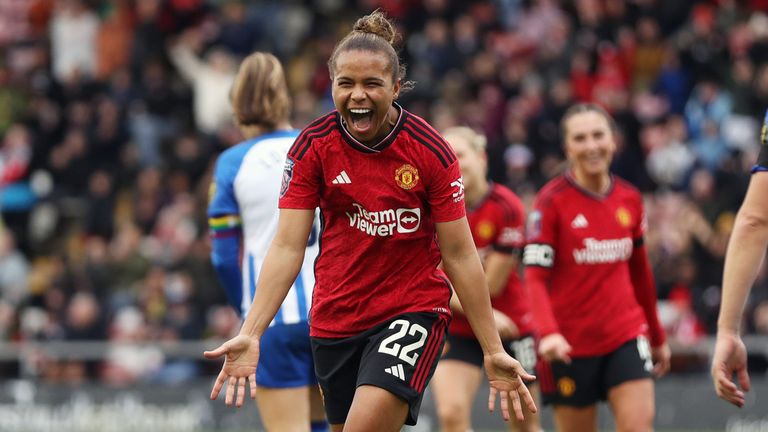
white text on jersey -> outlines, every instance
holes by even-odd
[[[350,227],[353,227],[371,236],[376,236],[383,237],[392,236],[395,232],[403,234],[415,232],[420,227],[420,208],[398,209],[389,209],[378,211],[368,211],[361,205],[357,203],[353,203],[354,209],[352,212],[345,212],[349,219]]]
[[[592,264],[613,263],[628,260],[632,254],[633,243],[631,238],[626,237],[618,239],[613,239],[599,240],[592,238],[587,238],[583,240],[585,248],[579,249],[574,249],[573,252],[574,259],[577,264]]]

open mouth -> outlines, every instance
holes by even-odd
[[[349,110],[350,116],[351,125],[354,130],[361,133],[364,133],[370,130],[373,124],[373,110],[366,108],[353,108]]]

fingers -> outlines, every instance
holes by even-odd
[[[660,378],[668,372],[670,368],[670,363],[668,359],[664,359],[657,362],[654,366],[652,374],[657,378]]]
[[[498,391],[494,387],[490,387],[489,397],[488,404],[488,408],[490,413],[493,413],[495,409],[495,405],[497,393]]]
[[[730,379],[730,373],[723,369],[720,369],[714,374],[715,388],[717,395],[721,398],[729,402],[738,407],[743,407],[745,400],[744,392],[740,390]]]
[[[500,394],[501,404],[500,402],[501,408],[502,416],[505,421],[509,421],[510,417],[509,410],[509,396],[510,392],[505,391],[501,391]],[[516,415],[520,420],[520,416],[519,418],[516,411]]]
[[[257,387],[256,382],[256,377],[255,373],[250,375],[248,379],[250,380],[250,393],[251,399],[256,399],[256,391]]]
[[[739,383],[741,387],[745,392],[750,390],[751,384],[750,385],[750,380],[747,369],[745,368],[741,368],[737,371],[737,375]]]
[[[242,406],[244,401],[246,382],[246,377],[242,377],[237,379],[237,390],[236,405],[238,408]]]
[[[515,391],[511,391],[513,392],[509,392],[509,398],[512,399],[513,411],[514,409],[516,419],[520,422],[522,422],[526,419],[523,411],[521,402],[519,394]]]
[[[214,400],[217,398],[226,379],[226,375],[223,370],[222,370],[217,377],[210,395],[210,399]]]
[[[526,405],[528,409],[531,413],[536,413],[538,410],[535,401],[528,388],[528,387],[521,383],[518,387],[517,393],[521,396]]]
[[[226,391],[225,403],[227,406],[231,406],[233,402],[237,385],[237,378],[231,375],[228,381],[228,385]]]
[[[209,359],[215,359],[224,355],[228,352],[228,348],[226,344],[224,344],[213,350],[209,351],[204,351],[203,356]]]

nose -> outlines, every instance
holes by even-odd
[[[354,86],[352,90],[351,97],[353,100],[357,100],[357,101],[365,99],[366,96],[365,93],[363,86],[357,85],[355,86]]]

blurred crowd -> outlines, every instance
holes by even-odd
[[[574,102],[593,101],[605,106],[617,120],[621,136],[613,171],[645,192],[648,217],[647,241],[658,285],[662,320],[673,342],[692,345],[715,331],[725,246],[759,148],[758,133],[768,101],[768,0],[669,1],[657,0],[302,0],[9,0],[0,2],[0,336],[5,341],[59,340],[166,341],[227,337],[238,328],[238,318],[228,306],[211,268],[205,210],[212,166],[219,152],[242,139],[231,120],[228,93],[239,59],[256,49],[273,52],[284,62],[294,100],[293,126],[300,128],[332,107],[326,62],[335,43],[360,15],[380,7],[396,20],[402,34],[401,53],[416,88],[400,97],[402,104],[440,129],[466,123],[489,137],[490,177],[511,187],[529,204],[538,187],[565,168],[557,123],[565,109]],[[0,374],[32,374],[55,382],[97,378],[117,384],[148,380],[175,381],[200,374],[202,362],[164,361],[162,352],[148,344],[115,348],[103,362],[52,361],[40,355],[23,365],[0,366]],[[748,332],[768,335],[768,272],[763,271],[750,299],[744,325]]]

